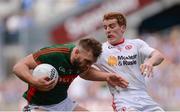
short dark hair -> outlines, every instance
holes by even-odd
[[[103,21],[106,20],[112,19],[116,19],[119,25],[120,26],[124,25],[125,27],[127,23],[126,24],[126,19],[124,15],[122,13],[118,12],[110,12],[105,14],[104,13]]]
[[[101,55],[102,51],[102,44],[94,38],[92,37],[88,37],[81,39],[78,44],[78,46],[79,46],[83,49],[87,51],[91,51],[95,60],[95,62],[100,55]]]

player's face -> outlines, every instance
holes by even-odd
[[[94,55],[90,52],[84,50],[82,51],[78,51],[76,54],[75,58],[73,62],[73,65],[77,67],[81,72],[83,72],[87,70],[88,70],[89,67],[95,62],[93,56]]]
[[[125,26],[123,25],[120,26],[117,21],[116,19],[108,19],[110,20],[105,20],[103,21],[103,25],[105,30],[105,34],[106,32],[108,42],[113,45],[119,43],[119,42],[123,35],[125,31]]]

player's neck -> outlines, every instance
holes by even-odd
[[[73,62],[75,55],[75,51],[76,47],[74,48],[73,49],[71,53],[70,60],[71,64],[73,64]]]
[[[119,41],[111,45],[115,46],[119,45],[123,43],[124,43],[125,39],[123,37],[119,39]]]

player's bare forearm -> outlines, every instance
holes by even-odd
[[[126,88],[128,86],[129,82],[125,79],[123,78],[119,75],[115,73],[110,73],[99,71],[93,68],[91,68],[84,74],[79,76],[82,78],[87,80],[96,81],[105,81],[109,84],[114,87],[117,86],[124,88]]]
[[[36,62],[34,60],[32,55],[30,55],[21,60],[16,64],[15,65],[13,68],[13,73],[22,80],[30,84],[34,83],[33,82],[33,78],[30,72],[30,69],[35,68],[33,67],[37,66]]]
[[[153,66],[156,66],[160,64],[164,59],[163,55],[157,50],[156,50],[154,51],[153,51],[150,57],[147,61],[151,62]]]
[[[91,67],[90,69],[83,74],[80,75],[80,77],[86,80],[97,81],[106,81],[107,77],[109,74],[108,73],[97,70],[95,68]]]

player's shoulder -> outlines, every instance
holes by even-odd
[[[145,43],[143,40],[139,39],[128,39],[127,38],[126,43],[128,43],[136,45],[141,45]]]
[[[73,44],[56,44],[52,45],[42,48],[39,50],[33,53],[33,54],[35,57],[44,56],[45,54],[45,56],[49,55],[54,56],[59,55],[57,56],[62,55],[66,55],[64,54],[69,55],[72,51],[72,49],[76,46]]]
[[[102,43],[102,48],[109,46],[109,43],[107,41],[105,42]]]
[[[40,49],[41,50],[60,50],[69,51],[76,46],[73,44],[53,44],[55,45],[51,45]]]
[[[109,50],[115,47],[113,46],[107,41],[103,43],[102,44],[102,49],[105,51]]]
[[[108,52],[109,52],[109,51],[112,47],[111,43],[110,45],[107,41],[102,43],[102,47],[103,53],[101,54]]]
[[[73,44],[55,44],[49,47],[52,48],[59,48],[70,49],[75,47],[75,45]]]
[[[143,40],[136,38],[134,39],[126,39],[127,42],[139,43],[144,42]]]

